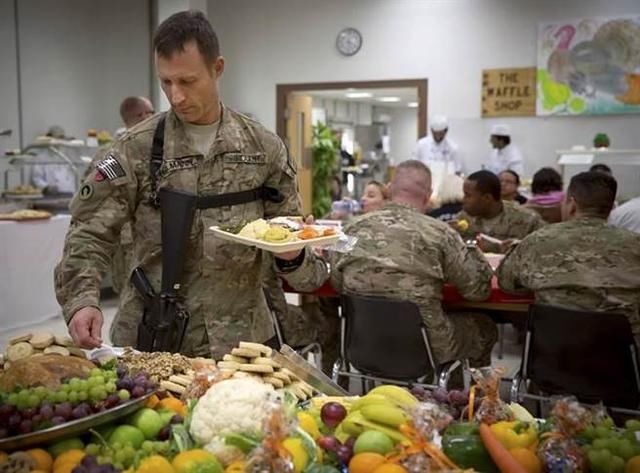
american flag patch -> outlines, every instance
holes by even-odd
[[[113,180],[119,177],[125,176],[125,172],[120,164],[112,155],[108,155],[107,157],[96,164],[97,169],[103,176],[109,180]]]

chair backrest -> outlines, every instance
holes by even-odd
[[[527,338],[523,360],[524,377],[533,381],[538,388],[548,394],[574,394],[581,402],[592,403],[603,402],[606,406],[636,409],[640,404],[640,394],[637,351],[628,318],[622,314],[576,310],[533,304],[530,308],[527,325]]]
[[[433,373],[433,369],[428,341],[418,306],[411,302],[359,296],[349,294],[342,296],[342,313],[345,318],[344,353],[347,361],[359,371],[365,374],[399,380],[416,380],[425,375]]]

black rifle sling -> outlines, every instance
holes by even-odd
[[[197,209],[204,209],[216,208],[226,206],[240,205],[258,200],[270,201],[276,203],[280,203],[284,201],[284,197],[278,189],[266,186],[262,186],[254,189],[224,194],[210,195],[202,196],[198,198]],[[157,184],[158,175],[162,165],[164,153],[164,136],[166,113],[159,120],[154,133],[152,144],[150,163],[150,170],[151,188],[150,203],[154,208],[159,208],[159,204]]]

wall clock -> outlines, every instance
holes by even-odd
[[[359,51],[362,45],[362,35],[356,28],[345,28],[339,32],[336,41],[336,47],[341,54],[345,56],[353,56]]]

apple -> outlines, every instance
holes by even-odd
[[[155,410],[148,408],[143,408],[134,414],[130,423],[141,431],[144,435],[146,439],[155,439],[165,424],[160,415]]]
[[[389,436],[381,432],[373,430],[369,430],[364,432],[358,436],[353,447],[354,454],[365,452],[373,452],[385,455],[394,449],[394,444]]]
[[[121,425],[116,427],[109,437],[108,443],[111,445],[118,443],[122,445],[128,444],[132,446],[136,449],[140,448],[145,439],[145,436],[141,430],[131,425]]]

